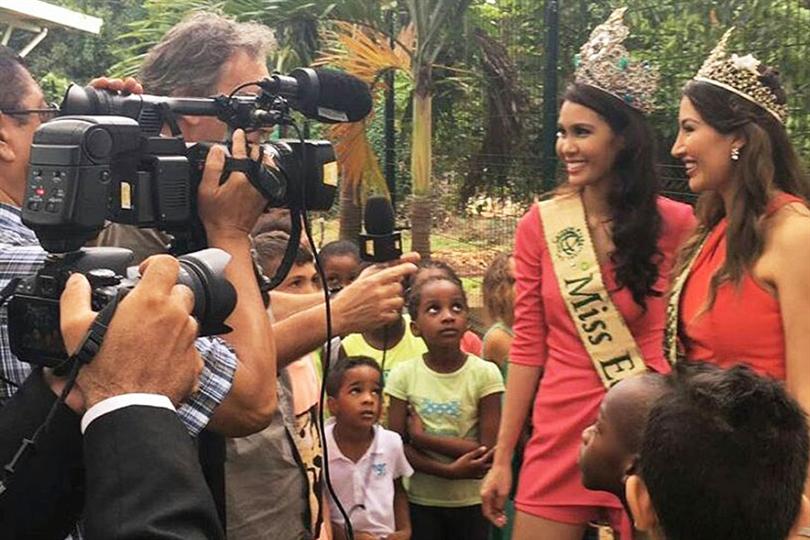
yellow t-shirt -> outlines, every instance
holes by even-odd
[[[410,326],[411,321],[409,315],[403,315],[405,330],[403,337],[397,344],[390,347],[385,352],[368,344],[361,333],[351,334],[341,339],[341,346],[348,357],[361,355],[373,358],[380,365],[383,372],[384,381],[387,381],[389,373],[397,364],[416,358],[421,358],[423,354],[427,352],[427,348],[423,340],[412,333]]]
[[[393,369],[386,383],[385,392],[394,397],[410,403],[422,420],[425,431],[434,435],[454,437],[478,441],[478,402],[485,396],[504,391],[503,379],[496,364],[481,359],[473,355],[468,355],[464,365],[454,373],[438,373],[429,368],[421,357],[412,362],[403,363]],[[416,471],[407,485],[409,500],[420,505],[439,507],[459,507],[480,504],[480,479],[447,479]],[[431,452],[427,452],[433,459],[449,463],[453,459]]]

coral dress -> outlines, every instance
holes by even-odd
[[[681,295],[679,314],[679,329],[687,360],[711,362],[725,368],[740,363],[747,364],[760,374],[784,380],[785,376],[785,340],[778,299],[746,271],[739,288],[730,282],[718,287],[716,299],[711,309],[706,309],[710,279],[725,261],[727,220],[723,219],[710,233],[694,263]],[[765,215],[770,215],[786,204],[797,202],[806,203],[800,198],[786,193],[773,198]]]
[[[517,228],[514,258],[517,289],[515,308],[514,340],[510,353],[510,363],[543,368],[543,375],[534,402],[532,421],[533,432],[525,450],[523,465],[518,480],[516,506],[521,512],[561,521],[560,512],[547,510],[555,507],[563,513],[574,507],[622,508],[619,500],[611,494],[586,490],[582,485],[577,461],[583,429],[595,422],[601,402],[606,392],[563,301],[541,227],[539,212],[535,205],[522,219]],[[662,348],[666,301],[664,296],[648,298],[646,313],[633,300],[627,287],[618,290],[612,264],[601,264],[603,280],[613,302],[625,320],[650,369],[665,373],[670,370]],[[663,225],[658,247],[664,256],[655,290],[666,291],[676,250],[693,229],[695,221],[690,206],[661,197],[658,203]]]

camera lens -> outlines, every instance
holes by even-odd
[[[230,260],[230,255],[220,249],[210,248],[179,257],[180,269],[178,277],[178,283],[188,286],[194,294],[194,306],[192,314],[200,324],[200,335],[214,335],[226,333],[231,329],[223,323],[233,310],[236,303],[236,292],[234,288],[224,275],[224,270]]]

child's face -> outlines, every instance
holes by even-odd
[[[279,286],[275,290],[282,292],[297,294],[306,294],[320,291],[320,281],[315,267],[313,263],[306,263],[304,264],[294,264],[285,278]]]
[[[627,465],[633,458],[626,449],[617,426],[625,406],[633,403],[626,403],[632,394],[621,387],[630,381],[625,381],[610,389],[603,400],[596,422],[583,431],[579,459],[583,485],[588,489],[617,493],[623,493],[623,479],[626,472]]]
[[[350,427],[361,428],[371,427],[378,421],[381,411],[382,397],[381,374],[379,370],[365,365],[360,365],[347,370],[344,374],[342,382],[337,396],[327,398],[327,404],[332,414],[338,422]]]
[[[415,335],[421,336],[428,345],[436,345],[446,347],[457,347],[468,325],[468,310],[461,290],[455,283],[442,279],[433,281],[422,287],[421,296],[416,318],[412,323],[412,329]]]
[[[344,288],[353,282],[358,276],[360,269],[360,262],[355,256],[348,255],[336,255],[329,258],[324,264],[324,271],[326,276],[328,289]]]

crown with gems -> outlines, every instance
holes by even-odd
[[[764,71],[764,65],[751,54],[741,57],[736,54],[727,55],[726,46],[729,38],[734,28],[732,27],[723,36],[708,57],[693,80],[708,83],[722,88],[738,95],[758,105],[770,113],[782,124],[786,122],[788,115],[788,110],[786,104],[780,103],[776,95],[760,81],[760,77]]]
[[[588,41],[581,48],[579,53],[575,57],[575,83],[592,86],[613,96],[641,112],[648,113],[654,109],[654,94],[658,85],[659,73],[655,68],[646,62],[633,61],[623,43],[629,34],[629,29],[623,24],[623,17],[627,8],[620,8],[613,11],[608,19],[593,30]]]

